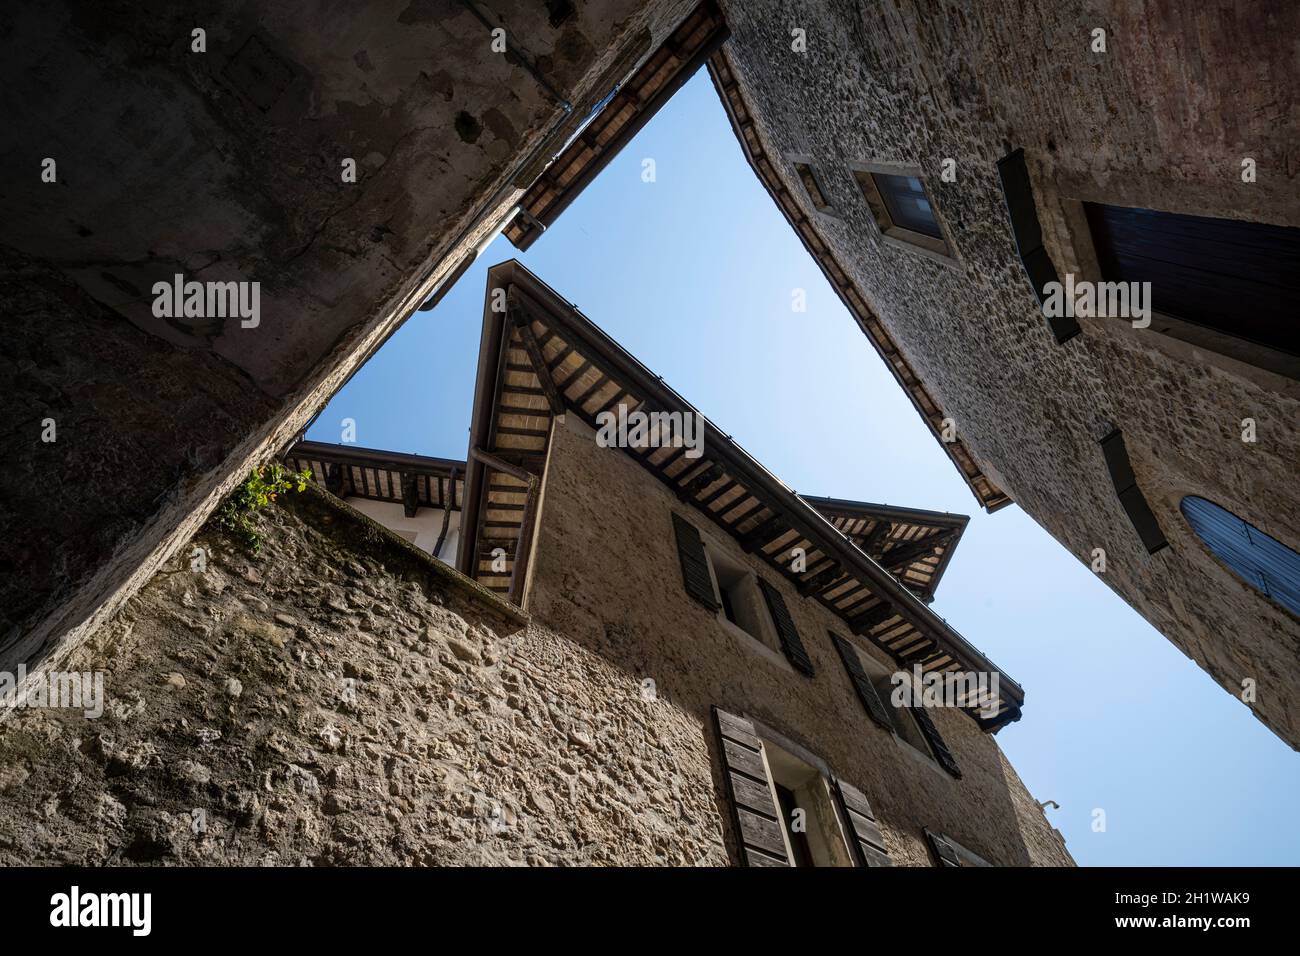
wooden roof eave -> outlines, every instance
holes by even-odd
[[[930,579],[923,591],[928,600],[932,600],[938,585],[951,560],[953,555],[970,520],[968,515],[828,497],[800,495],[816,510],[828,518],[840,517],[881,519],[948,530],[950,535],[946,543],[938,564],[930,573]]]
[[[493,277],[489,272],[483,311],[484,315],[478,357],[474,398],[471,415],[469,449],[486,446],[490,438],[503,366],[506,358],[507,333],[503,314],[492,312]],[[455,567],[470,578],[477,578],[476,560],[478,545],[478,528],[485,469],[481,461],[474,456],[467,454],[462,507],[462,531],[458,543]]]
[[[290,468],[320,470],[319,479],[326,490],[342,498],[355,497],[379,502],[403,504],[409,518],[421,508],[459,511],[463,493],[464,461],[362,447],[301,440],[293,444],[281,457]]]
[[[674,390],[515,259],[489,269],[489,288],[507,287],[508,297],[522,300],[533,317],[554,330],[629,394],[635,395],[650,406],[691,413],[702,422],[707,461],[721,464],[730,476],[741,482],[756,497],[762,497],[770,510],[781,514],[790,528],[816,544],[823,553],[834,558],[880,598],[895,607],[899,618],[933,641],[936,646],[973,671],[998,672],[1009,713],[1018,711],[1023,701],[1023,689],[925,605],[921,599],[849,539],[824,516],[771,473]],[[716,512],[704,509],[713,520],[720,521]],[[471,499],[467,489],[466,508]]]
[[[561,215],[672,97],[709,59],[730,36],[721,11],[714,0],[705,0],[670,33],[661,47],[646,54],[634,73],[619,84],[617,93],[603,102],[600,112],[583,120],[586,126],[571,137],[564,147],[528,186],[520,200],[521,215],[504,230],[507,239],[521,251],[526,251]],[[597,147],[584,138],[589,131],[609,132],[603,125],[608,113],[620,114],[622,107],[631,107],[632,116],[620,124],[617,115],[613,116],[614,133]],[[542,181],[553,169],[568,170],[576,167],[580,170],[563,185],[555,183],[544,189]],[[663,65],[660,55],[666,51],[677,63],[665,80],[647,93],[646,82],[662,75]],[[680,49],[680,45],[696,38],[699,44],[689,49]],[[583,152],[591,154],[579,167],[577,160]],[[620,99],[619,93],[632,93],[628,99]],[[553,194],[549,203],[543,200],[548,193]]]
[[[377,449],[304,440],[294,444],[286,455],[299,458],[311,458],[393,470],[447,477],[453,469],[464,470],[464,461],[388,451]]]

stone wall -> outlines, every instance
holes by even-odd
[[[871,802],[896,864],[931,865],[922,827],[944,832],[996,865],[1069,864],[1065,847],[990,735],[981,732],[968,716],[954,711],[936,710],[932,717],[963,770],[962,780],[954,780],[931,759],[874,724],[866,714],[828,637],[828,629],[847,634],[840,620],[812,599],[802,599],[771,570],[722,535],[702,513],[682,505],[668,489],[620,450],[599,448],[590,429],[572,415],[554,429],[529,604],[530,612],[578,648],[598,655],[630,689],[651,678],[661,699],[695,728],[679,740],[676,755],[691,790],[723,792],[710,711],[712,706],[759,721],[824,760],[835,773],[861,788]],[[758,651],[685,593],[670,516],[674,510],[717,539],[729,554],[780,588],[816,670],[811,680],[793,670],[779,654]],[[715,813],[726,821],[725,806],[720,804]]]
[[[691,7],[689,0],[595,0],[581,4],[505,1],[490,6],[406,0],[343,5],[304,0],[269,5],[238,0],[203,0],[197,4],[20,2],[6,6],[0,29],[10,52],[0,69],[0,200],[0,282],[9,293],[10,260],[19,260],[18,283],[37,270],[62,275],[64,289],[5,296],[6,357],[17,357],[20,393],[0,410],[10,482],[0,565],[29,567],[41,575],[0,574],[0,668],[52,664],[101,624],[183,544],[251,465],[285,447],[353,371],[469,253],[488,240],[523,188],[592,106],[676,27]],[[259,283],[260,321],[247,328],[238,315],[162,317],[154,313],[154,284],[180,274],[190,281]],[[56,445],[40,441],[42,419],[53,416],[61,430]],[[504,29],[510,52],[492,48],[495,28]],[[344,179],[346,159],[355,160],[355,182]],[[99,502],[117,505],[108,521]]]
[[[1089,277],[1089,242],[1079,229],[1078,202],[1091,201],[1300,226],[1295,157],[1297,62],[1287,45],[1300,29],[1300,6],[1293,4],[1170,4],[1146,0],[1078,5],[1000,0],[975,4],[922,0],[877,5],[812,0],[784,6],[723,2],[733,34],[726,50],[771,156],[811,155],[819,170],[836,217],[817,215],[788,163],[776,163],[785,181],[990,477],[1065,547],[1087,562],[1097,547],[1107,552],[1105,582],[1235,696],[1247,677],[1258,684],[1254,713],[1293,746],[1300,745],[1300,626],[1295,617],[1238,579],[1205,549],[1177,510],[1184,495],[1199,495],[1216,502],[1293,548],[1300,549],[1300,500],[1296,496],[1300,441],[1300,385],[1125,321],[1082,318],[1083,334],[1061,346],[1052,340],[1017,256],[995,163],[1014,148],[1025,148],[1049,251],[1059,272]],[[955,248],[956,262],[942,263],[882,241],[848,165],[852,161],[920,167]],[[1114,425],[1122,429],[1137,478],[1171,547],[1148,556],[1118,501],[1096,441]],[[1241,159],[1248,155],[1258,162],[1258,182],[1241,182]],[[792,27],[807,30],[807,53],[791,52]],[[1107,30],[1107,54],[1091,52],[1092,30]],[[1240,440],[1245,417],[1256,421],[1258,442]],[[939,179],[946,158],[956,160],[956,182]]]
[[[266,542],[256,558],[232,547],[222,535],[206,529],[71,658],[67,669],[106,670],[107,708],[97,721],[65,710],[18,709],[0,721],[0,865],[27,864],[685,864],[726,861],[713,793],[705,753],[694,722],[673,708],[646,704],[617,667],[537,623],[523,627],[499,601],[389,532],[314,490],[271,509],[262,521]],[[193,547],[209,551],[206,573],[190,570]],[[194,833],[195,809],[205,812],[206,832]]]
[[[946,831],[971,849],[998,863],[1069,863],[1069,855],[997,747],[963,715],[935,714],[966,775],[960,783],[868,722],[823,634],[827,615],[787,594],[819,673],[814,681],[740,647],[682,592],[670,527],[671,496],[618,451],[600,450],[571,424],[556,431],[528,618],[353,510],[317,490],[283,498],[260,519],[266,543],[253,557],[208,528],[69,659],[66,669],[106,670],[107,706],[98,720],[67,710],[17,709],[0,722],[0,863],[155,864],[726,864],[733,860],[707,708],[713,703],[757,717],[808,747],[870,794],[896,862],[929,865],[921,825]],[[642,697],[644,677],[657,681],[657,700]],[[206,552],[206,571],[191,569],[195,547]]]

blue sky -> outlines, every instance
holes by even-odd
[[[516,257],[741,443],[755,457],[800,493],[869,500],[973,515],[933,607],[1027,689],[1024,718],[1000,732],[997,739],[1035,797],[1062,805],[1047,813],[1083,865],[1290,865],[1300,858],[1300,823],[1294,810],[1300,775],[1297,756],[1016,506],[987,516],[744,161],[706,72],[699,72],[526,254],[498,238],[432,312],[416,313],[325,408],[308,434],[313,440],[338,442],[343,417],[355,418],[359,446],[464,458],[488,265]],[[797,287],[807,292],[807,312],[794,313],[790,298]],[[656,182],[642,182],[642,158],[655,159]],[[1095,808],[1105,810],[1106,832],[1092,830]]]

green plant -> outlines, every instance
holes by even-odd
[[[279,494],[295,491],[302,492],[313,477],[309,470],[292,472],[276,462],[251,471],[247,479],[236,488],[217,511],[216,518],[217,525],[235,537],[254,554],[260,550],[262,539],[253,520],[256,512],[275,500]]]

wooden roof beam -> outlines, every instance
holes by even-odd
[[[402,473],[401,479],[404,510],[405,517],[412,518],[417,515],[419,506],[419,498],[416,477],[413,473]]]
[[[457,472],[454,467],[451,472],[448,487],[451,493],[450,495],[444,493],[444,511],[440,531],[432,552],[435,559],[440,554],[448,532],[451,513],[454,507],[454,494]]]
[[[889,551],[885,552],[882,558],[878,559],[888,570],[895,571],[922,557],[932,554],[936,548],[947,544],[950,539],[950,533],[940,533],[900,545]]]
[[[704,488],[723,477],[724,471],[722,467],[715,462],[711,462],[705,469],[697,474],[684,485],[679,487],[677,494],[682,501],[692,501]]]
[[[325,467],[325,486],[327,491],[339,498],[343,497],[344,478],[342,465],[336,462],[326,462]]]
[[[889,602],[882,600],[879,604],[849,620],[848,625],[854,634],[863,634],[889,619],[898,615],[897,609]]]
[[[832,559],[830,564],[799,585],[798,591],[801,596],[807,596],[821,590],[835,578],[840,570],[840,565]]]
[[[739,543],[746,552],[752,552],[762,544],[774,537],[778,529],[784,524],[784,517],[775,511],[771,516],[748,532],[741,536]]]
[[[565,411],[565,403],[553,379],[550,366],[544,359],[542,348],[532,330],[529,318],[516,305],[509,308],[509,317],[519,335],[525,351],[529,357],[542,390],[554,414],[559,415]]]
[[[863,552],[874,558],[878,557],[876,550],[893,525],[887,519],[879,519],[871,530],[863,539],[859,546]]]

